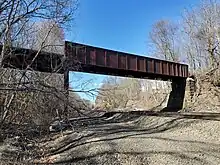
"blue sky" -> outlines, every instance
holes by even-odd
[[[150,31],[153,24],[158,20],[163,19],[167,19],[177,21],[181,18],[182,13],[185,8],[189,8],[197,4],[200,0],[80,0],[80,3],[77,16],[70,31],[66,32],[66,39],[70,41],[74,41],[96,46],[137,54],[146,56],[150,56],[149,49],[150,51],[148,35]],[[70,76],[71,82],[71,86],[74,87],[79,86],[79,84],[87,80],[91,82],[86,89],[100,86],[105,76],[95,75],[91,74],[75,73],[71,73]],[[89,97],[82,95],[80,95],[87,98]]]

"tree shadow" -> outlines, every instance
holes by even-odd
[[[166,132],[170,132],[174,130],[181,129],[190,125],[195,124],[203,120],[214,120],[219,121],[220,113],[170,113],[164,112],[135,111],[131,112],[121,113],[116,112],[109,114],[104,118],[100,120],[93,123],[89,123],[83,126],[76,127],[75,131],[79,132],[87,131],[92,133],[86,136],[82,136],[78,139],[69,139],[68,143],[62,142],[64,145],[57,147],[57,144],[51,147],[50,153],[52,153],[47,156],[58,155],[65,155],[66,152],[68,158],[59,161],[64,163],[73,161],[76,162],[83,161],[84,159],[91,160],[93,164],[98,164],[101,162],[96,162],[96,158],[107,154],[112,155],[116,153],[120,154],[135,155],[154,155],[152,154],[170,155],[175,157],[179,157],[180,159],[195,160],[201,164],[205,164],[210,163],[206,159],[196,155],[200,154],[208,156],[214,157],[220,161],[220,146],[219,144],[202,142],[203,141],[184,140],[180,140],[162,137],[157,137],[156,135]],[[125,140],[128,139],[140,139],[144,140],[148,139],[161,140],[166,141],[171,143],[186,144],[191,145],[197,147],[196,151],[194,149],[187,151],[164,151],[162,147],[161,150],[155,150],[144,152],[137,152],[139,151],[130,152],[126,151],[126,152],[119,151],[114,143],[116,141]],[[87,154],[88,149],[85,149],[85,147],[92,146],[94,145],[98,147],[104,144],[110,146],[110,151],[101,151],[97,153]],[[73,158],[71,154],[76,153],[76,154]]]
[[[178,140],[167,138],[158,137],[154,136],[155,137],[132,137],[136,139],[138,138],[147,139],[149,139],[162,141],[169,142],[175,142],[182,146],[186,145],[190,145],[196,148],[188,150],[183,150],[181,151],[177,149],[175,150],[169,150],[171,149],[165,150],[165,149],[161,147],[161,149],[150,149],[147,151],[119,151],[115,142],[111,140],[107,141],[107,143],[110,147],[110,150],[109,148],[104,150],[105,151],[98,151],[91,154],[87,154],[83,155],[64,161],[58,162],[61,163],[67,163],[74,162],[75,164],[79,164],[79,162],[85,161],[86,159],[87,163],[91,164],[91,162],[95,164],[103,164],[103,162],[100,162],[100,157],[108,155],[115,160],[112,162],[112,160],[107,160],[106,164],[116,163],[121,164],[120,163],[118,159],[114,159],[116,154],[120,154],[138,157],[136,156],[146,157],[144,158],[149,157],[148,158],[155,155],[171,156],[179,159],[182,161],[193,163],[204,164],[210,164],[217,163],[216,160],[220,163],[220,146],[219,144],[211,143],[207,143],[198,141],[186,140]],[[85,151],[81,150],[76,150],[79,152],[85,153]],[[213,159],[214,160],[207,159],[207,157],[212,157]],[[74,152],[70,152],[69,154],[73,153]],[[99,144],[94,144],[97,145]],[[211,145],[211,150],[210,148]],[[144,163],[146,162],[141,162]]]
[[[105,124],[101,124],[90,126],[86,128],[79,130],[79,132],[86,130],[91,132],[91,131],[95,134],[90,134],[89,136],[81,137],[79,140],[75,141],[74,139],[68,143],[69,144],[64,145],[60,148],[55,147],[53,151],[50,151],[54,154],[58,154],[66,151],[70,149],[91,143],[104,142],[128,138],[134,136],[145,135],[150,134],[161,133],[165,131],[171,130],[175,128],[182,127],[186,127],[186,126],[196,122],[198,121],[183,121],[183,118],[175,118],[167,121],[165,121],[161,123],[159,123],[155,121],[150,122],[151,118],[149,121],[145,121],[149,124],[147,124],[143,127],[138,126],[137,120],[132,123],[133,124],[119,123],[112,123],[110,122]]]

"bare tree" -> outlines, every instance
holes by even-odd
[[[28,29],[25,28],[27,24],[32,24],[40,20],[48,20],[52,21],[58,25],[62,26],[69,22],[73,17],[74,13],[76,10],[76,0],[67,0],[69,1],[63,0],[6,0],[0,2],[0,24],[1,22],[0,29],[0,41],[3,47],[2,48],[0,60],[0,66],[1,68],[4,57],[6,56],[7,48],[12,46],[15,41],[14,41],[21,32]]]
[[[206,0],[201,3],[201,5],[189,11],[185,12],[183,20],[185,25],[183,29],[186,34],[186,50],[190,64],[193,65],[194,70],[195,69],[205,67],[209,67],[214,68],[219,65],[219,45],[220,37],[219,39],[220,31],[220,4],[218,1],[212,0]]]
[[[139,79],[123,78],[110,77],[105,80],[99,91],[99,93],[96,99],[96,102],[97,106],[101,106],[101,107],[106,109],[121,108],[126,108],[128,105],[129,101],[134,101],[139,100],[139,98],[141,90],[141,85]]]
[[[161,20],[159,21],[158,21],[154,24],[151,32],[150,33],[150,38],[152,43],[155,48],[155,54],[164,59],[174,61],[178,61],[179,59],[179,52],[177,42],[178,27],[174,24],[169,21],[165,20]]]
[[[44,48],[41,50],[49,52],[54,53],[64,54],[64,31],[56,22],[50,21],[43,21],[45,22],[40,22],[35,25],[36,27],[36,32],[34,38],[33,49],[37,49],[36,50],[40,49],[41,45]],[[44,39],[47,34],[48,34],[48,38]],[[43,42],[43,45],[42,44]]]
[[[58,109],[62,106],[65,99],[63,88],[63,83],[60,88],[61,77],[59,76],[52,81],[50,80],[55,77],[50,74],[42,74],[35,72],[29,72],[28,70],[39,54],[42,50],[53,51],[63,53],[62,48],[57,51],[57,45],[63,44],[63,40],[64,38],[62,29],[67,27],[68,23],[72,21],[77,5],[77,0],[6,0],[0,2],[0,42],[2,46],[0,60],[1,75],[2,77],[0,84],[1,104],[1,122],[4,122],[6,119],[10,121],[23,121],[24,116],[28,119],[28,114],[35,118],[40,114],[47,114],[52,117],[50,112],[56,112],[55,109]],[[6,70],[2,69],[4,59],[8,56],[13,56],[11,50],[13,46],[15,47],[32,48],[35,46],[37,53],[24,71]],[[22,106],[19,105],[22,101]],[[44,116],[46,121],[47,116]]]

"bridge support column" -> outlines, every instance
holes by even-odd
[[[178,111],[182,109],[183,107],[185,92],[186,83],[186,79],[173,79],[172,82],[172,90],[169,96],[168,102],[167,103],[167,107],[162,111]]]
[[[67,68],[64,73],[64,90],[65,94],[64,107],[64,116],[67,117],[68,111],[69,97],[69,71]]]

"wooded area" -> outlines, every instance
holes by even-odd
[[[105,80],[100,88],[75,90],[74,87],[69,90],[70,94],[67,99],[66,91],[63,88],[63,75],[53,73],[41,73],[32,70],[32,65],[39,53],[43,51],[51,53],[55,53],[64,54],[64,32],[70,28],[75,16],[79,4],[77,0],[5,0],[0,2],[0,43],[2,47],[0,59],[0,145],[4,143],[8,138],[13,140],[17,137],[24,140],[19,144],[25,154],[21,154],[15,158],[11,150],[5,157],[0,155],[0,159],[10,159],[10,161],[23,161],[36,158],[45,157],[41,151],[37,156],[33,156],[39,149],[28,147],[30,141],[36,142],[36,138],[44,137],[50,133],[49,127],[54,120],[62,121],[66,121],[74,117],[87,116],[91,110],[104,110],[108,111],[115,110],[127,111],[132,110],[152,110],[159,105],[161,106],[167,98],[171,88],[170,82],[154,81],[127,78],[109,77]],[[195,77],[196,87],[191,100],[186,92],[185,107],[183,110],[203,111],[204,107],[209,111],[219,113],[220,91],[220,2],[212,0],[203,0],[200,5],[184,11],[181,19],[176,22],[168,20],[158,20],[153,26],[149,35],[152,52],[148,55],[171,61],[189,63],[190,73]],[[12,52],[14,47],[26,48],[38,51],[25,70],[7,69],[3,68],[4,59],[13,56]],[[96,99],[94,104],[89,101],[84,99],[79,96],[80,92],[94,96]],[[63,106],[68,103],[68,112]],[[0,147],[0,152],[4,153],[5,149]],[[65,64],[65,55],[62,59]],[[20,154],[20,150],[15,152]]]

